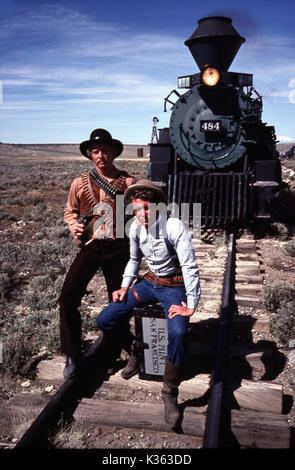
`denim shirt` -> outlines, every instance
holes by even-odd
[[[132,283],[137,277],[142,257],[145,257],[151,272],[160,277],[165,276],[172,276],[178,272],[180,263],[186,291],[188,308],[196,308],[201,294],[199,274],[199,270],[196,261],[194,248],[192,246],[190,234],[181,220],[172,217],[167,219],[160,215],[155,225],[147,230],[143,225],[137,225],[135,219],[131,225],[129,234],[130,240],[130,259],[127,265],[123,276],[122,287],[130,287]]]

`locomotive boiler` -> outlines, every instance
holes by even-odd
[[[169,128],[159,129],[158,142],[150,144],[150,161],[148,171],[149,178],[157,184],[162,185],[167,193],[169,203],[175,203],[180,207],[182,203],[201,203],[201,226],[206,227],[226,226],[232,224],[241,225],[254,220],[271,220],[270,204],[272,199],[281,186],[281,173],[279,155],[276,149],[276,139],[274,127],[262,122],[262,98],[253,86],[253,74],[228,71],[240,47],[245,40],[232,25],[232,18],[215,16],[200,19],[196,30],[184,43],[189,49],[200,71],[199,73],[178,77],[178,89],[187,89],[184,93],[174,90],[164,99],[164,112],[171,104],[171,114]]]

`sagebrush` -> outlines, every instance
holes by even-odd
[[[32,161],[20,158],[1,158],[0,179],[0,214],[1,230],[12,227],[11,233],[17,235],[1,245],[0,262],[0,316],[1,336],[3,343],[3,362],[0,367],[5,372],[25,377],[34,376],[37,364],[46,354],[59,352],[59,316],[58,299],[64,278],[78,250],[73,243],[73,239],[63,220],[63,212],[71,183],[74,178],[89,170],[94,165],[87,159],[83,161],[76,160],[62,161]],[[91,296],[86,295],[81,304],[83,333],[95,328],[95,320],[90,314]],[[144,176],[146,163],[141,162],[132,173],[137,178]],[[120,162],[115,164],[119,168],[126,169],[126,163]],[[28,238],[24,241],[21,235],[24,229]]]

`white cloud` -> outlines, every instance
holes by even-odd
[[[91,103],[142,103],[143,107],[156,103],[161,106],[163,99],[176,85],[176,74],[169,74],[168,69],[175,72],[177,61],[185,63],[184,56],[190,57],[189,51],[183,46],[183,40],[173,36],[158,34],[138,34],[129,30],[123,25],[96,23],[91,16],[82,15],[72,10],[53,4],[33,10],[29,9],[21,16],[12,18],[10,24],[4,24],[0,34],[10,44],[17,36],[22,38],[18,48],[12,50],[12,57],[8,54],[0,67],[0,75],[4,84],[4,101],[3,110],[37,109],[42,106],[44,110],[57,106]],[[49,32],[53,37],[52,41],[48,39]],[[41,39],[40,45],[36,38]]]
[[[102,102],[113,103],[140,103],[144,106],[148,103],[156,103],[160,105],[164,98],[174,85],[172,81],[158,81],[144,74],[125,72],[109,72],[97,69],[76,70],[71,67],[64,67],[51,73],[45,68],[31,66],[29,69],[20,67],[6,70],[7,78],[4,78],[4,104],[2,109],[35,109],[42,106],[44,110],[53,106]]]
[[[167,35],[161,32],[132,30],[123,24],[104,23],[94,20],[91,15],[82,14],[58,4],[53,4],[40,6],[35,10],[27,7],[19,16],[15,15],[1,24],[0,35],[3,42],[5,53],[1,56],[0,77],[3,83],[3,105],[4,119],[19,119],[21,115],[32,114],[33,119],[43,112],[44,116],[56,114],[57,119],[70,115],[69,111],[81,115],[95,113],[98,107],[101,114],[112,114],[111,120],[122,114],[136,124],[140,113],[147,115],[151,112],[159,113],[163,108],[163,99],[173,89],[177,87],[177,76],[196,73],[198,69],[188,49],[183,43],[186,38],[179,36],[176,30]],[[241,48],[230,70],[239,72],[252,73],[254,78],[254,86],[268,103],[290,103],[289,97],[292,90],[288,84],[295,76],[294,39],[277,35],[275,30],[271,37],[251,37]],[[293,133],[288,127],[282,126],[280,133]]]
[[[286,136],[278,136],[277,139],[281,143],[290,143],[295,142],[295,136],[294,138]]]

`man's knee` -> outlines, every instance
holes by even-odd
[[[113,302],[112,302],[100,312],[96,318],[96,323],[99,329],[103,331],[109,330],[113,327],[116,322],[114,316],[113,306]]]
[[[103,312],[105,311],[101,311],[99,315],[96,318],[96,323],[99,329],[103,331],[106,327],[107,326],[107,322],[105,320]]]
[[[81,296],[76,295],[71,291],[67,289],[63,289],[65,290],[62,290],[58,299],[59,305],[63,312],[64,311],[69,311],[69,313],[74,309],[78,308],[80,306],[81,302]]]
[[[131,309],[123,302],[112,302],[104,308],[98,315],[96,318],[96,323],[99,329],[103,331],[109,331],[121,327],[123,328],[130,317],[130,313]]]

